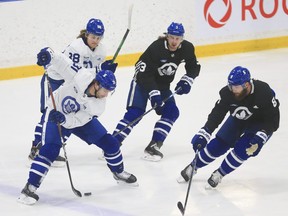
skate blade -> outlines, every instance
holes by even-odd
[[[205,186],[205,190],[215,190],[216,188],[217,187],[213,187],[209,184],[206,184]]]
[[[144,153],[144,156],[141,158],[148,161],[157,162],[161,160],[163,158],[158,155],[151,155],[147,153]]]
[[[22,204],[29,205],[34,205],[37,201],[37,200],[31,197],[29,197],[23,194],[22,194],[17,198],[17,202]]]
[[[187,182],[181,175],[176,179],[179,184],[187,183]]]
[[[65,167],[66,163],[65,161],[54,161],[51,165],[51,167],[60,168],[61,168]]]
[[[124,182],[126,181],[116,180],[118,185],[125,186],[134,187],[138,187],[139,186],[138,182],[130,183]]]

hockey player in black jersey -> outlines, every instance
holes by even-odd
[[[125,138],[129,135],[133,128],[139,121],[132,125],[130,123],[142,115],[146,109],[148,99],[150,100],[152,108],[156,106],[155,111],[161,117],[155,124],[151,142],[145,149],[145,154],[144,159],[154,161],[158,161],[162,159],[163,155],[160,151],[161,146],[169,133],[173,125],[179,116],[179,110],[175,102],[174,96],[164,103],[161,101],[171,95],[170,84],[174,80],[175,74],[180,63],[185,63],[186,72],[177,84],[175,89],[179,95],[185,94],[189,93],[194,80],[199,74],[200,70],[200,66],[195,55],[193,44],[183,39],[184,33],[184,28],[182,24],[172,22],[168,28],[165,36],[160,37],[150,45],[135,64],[135,74],[131,83],[126,107],[127,111],[116,127],[114,134],[118,140],[122,143]]]
[[[205,166],[224,154],[229,151],[219,168],[213,172],[211,176],[208,180],[208,188],[214,188],[220,183],[222,178],[236,169],[244,163],[249,158],[257,156],[266,142],[270,139],[273,133],[278,129],[280,116],[279,109],[279,102],[275,97],[275,92],[270,88],[268,84],[259,80],[250,79],[250,73],[248,69],[237,65],[230,73],[228,77],[228,85],[224,87],[220,90],[220,98],[217,102],[209,115],[206,123],[192,139],[192,144],[195,151],[198,147],[199,153],[196,163],[196,170]],[[192,168],[191,162],[181,173],[181,175],[178,179],[178,183],[188,181],[191,176]],[[212,133],[222,122],[227,112],[231,113],[217,133],[214,139],[209,142],[210,137]]]

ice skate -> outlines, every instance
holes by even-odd
[[[39,142],[35,145],[34,146],[34,141],[33,141],[29,156],[28,155],[28,159],[31,161],[35,159],[34,158],[38,155],[39,151],[42,146],[42,144],[43,143]]]
[[[206,189],[212,189],[217,187],[217,186],[221,181],[223,177],[219,171],[217,170],[215,170],[207,181],[208,183],[205,188]]]
[[[36,187],[28,183],[27,183],[21,192],[21,195],[17,198],[17,202],[27,205],[33,205],[39,200],[39,196],[35,193],[36,189]]]
[[[146,148],[145,147],[143,159],[150,161],[154,161],[155,162],[159,161],[163,158],[163,154],[160,151],[160,149],[163,144],[163,142],[156,142],[152,140]]]
[[[63,157],[59,155],[58,157],[57,155],[57,157],[51,165],[53,167],[64,167],[66,164],[66,159]]]
[[[125,171],[124,171],[120,173],[118,173],[114,172],[113,175],[114,179],[116,180],[118,184],[125,184],[131,186],[139,186],[138,182],[137,184],[137,179],[134,175],[129,173]]]
[[[191,164],[190,164],[184,168],[181,172],[179,177],[177,178],[177,182],[180,183],[184,183],[189,181],[191,176],[192,171],[192,167],[193,168]],[[197,171],[195,168],[194,170],[193,177],[197,172]]]

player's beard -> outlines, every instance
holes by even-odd
[[[243,100],[247,95],[248,90],[247,89],[247,88],[246,88],[241,91],[242,92],[238,94],[232,93],[234,94],[234,98],[239,101]]]

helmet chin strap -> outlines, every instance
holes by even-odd
[[[93,97],[98,98],[96,96],[98,91],[95,86],[95,82],[92,82],[89,86],[85,91],[85,94],[89,97]],[[90,90],[92,86],[93,84],[94,90],[94,94],[89,93],[93,90]]]

